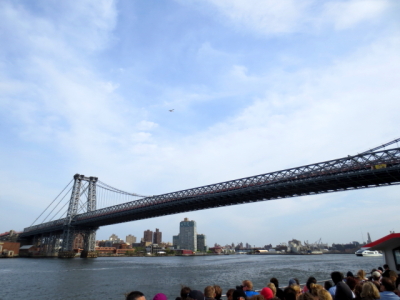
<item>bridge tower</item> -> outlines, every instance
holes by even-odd
[[[74,219],[77,214],[82,194],[87,190],[87,204],[86,208],[88,213],[89,212],[96,210],[96,184],[99,178],[95,177],[85,177],[84,175],[76,174],[74,176],[74,183],[69,204],[67,215],[64,222],[64,227],[62,235],[62,244],[58,256],[64,258],[76,257],[73,247],[73,243],[75,239],[79,234],[83,236],[84,243],[83,250],[80,257],[96,257],[95,250],[96,231],[99,227],[84,227],[74,226]],[[87,187],[82,191],[82,186],[84,181],[88,182]]]

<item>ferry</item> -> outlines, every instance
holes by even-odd
[[[355,252],[356,256],[361,256],[366,257],[375,256],[373,257],[379,256],[383,256],[383,254],[378,251],[374,251],[368,250],[362,248],[362,249],[359,250]]]

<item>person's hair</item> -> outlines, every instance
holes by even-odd
[[[129,293],[126,296],[126,300],[135,300],[145,295],[142,292],[138,291],[133,291]]]
[[[270,279],[270,282],[274,284],[276,288],[279,288],[279,282],[277,278],[274,277]]]
[[[283,296],[285,300],[296,300],[297,295],[297,291],[292,287],[294,286],[289,286],[291,287],[286,287],[283,292]]]
[[[185,286],[181,288],[180,294],[182,299],[186,299],[191,290],[189,287]]]
[[[337,271],[335,271],[331,273],[331,277],[335,285],[339,282],[343,280],[344,277],[342,273]]]
[[[215,296],[215,288],[212,286],[207,286],[204,290],[204,296],[208,298],[214,298]]]
[[[364,270],[360,269],[357,273],[358,278],[361,280],[365,280],[366,276],[366,272]]]
[[[389,273],[389,277],[393,282],[397,282],[396,281],[398,277],[398,273],[397,275],[396,271],[390,270]]]
[[[233,296],[232,295],[235,290],[236,289],[229,289],[226,293],[226,297],[228,300],[229,296]]]
[[[352,291],[353,291],[357,283],[357,280],[353,277],[348,277],[346,281],[346,283]]]
[[[232,295],[232,299],[234,300],[238,300],[240,298],[244,298],[246,300],[248,299],[245,292],[242,290],[237,289],[233,291]]]
[[[318,295],[317,295],[319,300],[332,300],[332,296],[331,295],[328,291],[323,289],[319,289],[318,291]]]
[[[324,288],[327,290],[329,290],[333,285],[331,281],[329,280],[328,280],[324,282]]]
[[[297,285],[300,285],[299,279],[297,278],[292,278],[296,281]]]
[[[295,294],[299,294],[301,291],[301,290],[300,286],[296,284],[293,284],[289,287],[291,288],[297,293]]]
[[[383,267],[386,271],[387,268],[388,270],[389,268],[388,264],[384,264]]]
[[[308,290],[311,291],[311,284],[316,284],[317,282],[316,278],[312,276],[310,276],[307,281],[306,284]]]
[[[213,286],[215,290],[215,299],[220,299],[222,295],[222,289],[219,285],[215,285]]]
[[[361,298],[378,299],[380,298],[380,294],[377,288],[373,283],[368,281],[363,284],[361,294],[360,293]]]
[[[357,284],[354,289],[355,299],[361,299],[361,295],[360,297],[362,290],[362,284],[364,283],[360,283],[361,282],[357,283]]]
[[[315,297],[318,297],[318,291],[322,289],[324,289],[322,285],[314,284],[316,283],[312,283],[310,284],[310,288],[309,292]]]
[[[299,296],[297,299],[298,300],[314,300],[314,296],[310,293],[304,293],[300,295]]]
[[[277,290],[275,284],[271,282],[267,284],[267,288],[268,287],[272,290],[273,294],[273,297],[277,296],[276,295]]]
[[[383,285],[386,291],[394,291],[395,289],[395,285],[391,279],[384,277],[381,281],[381,285]]]
[[[242,285],[250,289],[251,290],[253,290],[253,283],[249,280],[244,280],[242,283]]]

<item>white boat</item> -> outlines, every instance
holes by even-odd
[[[374,251],[363,249],[361,249],[355,252],[356,256],[370,257],[375,256],[375,257],[378,256],[383,256],[383,254],[378,251]]]

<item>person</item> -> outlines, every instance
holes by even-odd
[[[265,300],[265,299],[262,295],[258,294],[260,295],[254,295],[247,299],[250,300]]]
[[[380,294],[380,299],[383,300],[399,300],[400,298],[399,296],[395,294],[394,289],[395,291],[395,286],[393,282],[390,278],[386,277],[385,277],[381,279]]]
[[[317,295],[319,300],[333,300],[331,294],[325,289],[322,289],[318,290],[318,295]]]
[[[397,271],[389,270],[388,275],[387,277],[395,284],[398,278],[398,276],[396,272]]]
[[[362,287],[362,290],[360,295],[362,300],[373,300],[380,299],[380,295],[378,290],[373,282],[369,281],[366,282],[365,281]]]
[[[325,288],[321,285],[312,283],[310,285],[309,293],[311,293],[315,299],[318,299],[318,294],[319,290],[323,290]]]
[[[357,276],[360,282],[364,282],[368,280],[366,277],[366,272],[364,270],[360,269],[357,273]]]
[[[143,293],[139,291],[133,291],[129,293],[126,296],[126,300],[146,300],[146,299]]]
[[[212,286],[207,286],[204,290],[204,294],[205,300],[215,300],[216,293],[215,292],[215,288]]]
[[[300,295],[299,294],[298,300],[315,300],[313,295],[311,293],[307,292],[305,293],[304,293]]]
[[[270,279],[270,282],[274,284],[276,288],[276,297],[277,297],[282,300],[283,300],[283,291],[280,287],[279,289],[279,282],[277,278],[274,277]]]
[[[238,289],[234,290],[234,291],[232,295],[232,300],[247,300],[247,296],[244,290]]]
[[[329,280],[328,280],[324,282],[324,288],[326,291],[330,291],[329,290],[333,285],[331,281]]]
[[[382,273],[382,277],[389,277],[389,274],[390,270],[388,264],[384,264],[383,269],[384,267],[384,272]]]
[[[347,284],[343,282],[343,278],[344,278],[343,274],[340,272],[336,271],[331,273],[331,278],[335,285],[335,290],[333,298],[335,300],[352,300],[353,298],[353,294],[351,290]]]
[[[189,300],[193,299],[191,300],[204,300],[204,295],[201,291],[195,290],[191,290],[188,295],[187,299]]]
[[[272,290],[268,287],[264,287],[261,291],[260,293],[264,298],[265,300],[269,300],[275,297],[274,296],[274,295]]]
[[[316,278],[312,276],[310,276],[307,281],[306,284],[303,289],[303,292],[310,292],[311,290],[311,286],[312,284],[316,284],[317,282]]]
[[[168,300],[166,295],[162,293],[160,293],[156,294],[153,298],[153,300]]]
[[[216,294],[215,298],[216,300],[220,300],[222,296],[222,290],[220,286],[218,285],[214,285],[215,293]]]
[[[229,289],[226,294],[227,300],[233,300],[232,298],[233,292],[236,290],[234,289]]]
[[[271,289],[273,294],[273,297],[276,297],[276,293],[277,291],[275,285],[271,282],[267,284],[267,287]]]
[[[373,273],[372,271],[371,277],[371,281],[372,281],[376,282],[380,284],[381,276],[381,275],[378,271],[374,271]]]
[[[248,298],[254,295],[258,295],[259,293],[254,291],[253,289],[253,285],[251,281],[249,280],[245,280],[242,282],[243,290]]]
[[[288,286],[290,287],[286,287],[283,292],[284,292],[284,300],[296,300],[298,294],[297,294],[296,290],[291,287],[293,286]]]
[[[176,297],[175,300],[186,300],[186,297],[187,299],[189,292],[192,290],[189,287],[185,286],[183,288],[182,286],[180,293],[180,297]]]

